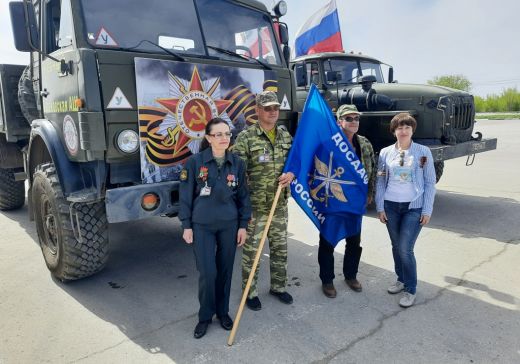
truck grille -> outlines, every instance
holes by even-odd
[[[457,97],[452,100],[454,101],[453,108],[453,114],[451,123],[453,128],[457,130],[463,130],[467,129],[471,127],[473,123],[475,114],[473,98],[469,97]]]

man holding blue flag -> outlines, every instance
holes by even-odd
[[[357,268],[362,251],[359,246],[362,216],[365,211],[370,187],[370,197],[373,190],[374,153],[372,147],[366,138],[356,135],[359,124],[359,113],[354,105],[343,105],[337,112],[342,128],[339,127],[328,105],[323,99],[316,87],[312,84],[285,169],[287,171],[299,171],[291,184],[292,196],[320,231],[320,240],[319,261],[323,292],[328,297],[335,298],[336,292],[332,282],[334,278],[334,261],[333,254],[334,248],[341,239],[348,238],[353,242],[347,245],[344,266],[344,272],[347,284],[356,291],[361,291],[361,286],[356,278]]]
[[[359,128],[360,114],[355,105],[341,105],[337,112],[337,121],[353,149],[365,168],[366,173],[369,177],[367,205],[372,201],[375,189],[375,161],[373,147],[367,138],[357,134]],[[362,251],[360,244],[361,240],[361,234],[359,233],[345,238],[346,244],[343,265],[343,272],[346,284],[353,290],[360,293],[362,289],[360,282],[356,279]],[[322,290],[327,297],[332,298],[336,297],[336,290],[333,284],[334,274],[334,246],[329,243],[324,236],[320,234],[318,257],[320,268],[320,277],[322,281]]]

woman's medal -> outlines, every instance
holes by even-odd
[[[209,187],[207,183],[208,173],[208,168],[204,166],[201,166],[199,170],[199,174],[198,176],[205,184],[205,186],[201,189],[200,194],[200,196],[209,196],[211,193],[211,187]]]
[[[228,187],[236,187],[237,185],[237,180],[234,174],[228,174],[227,177],[227,183]]]

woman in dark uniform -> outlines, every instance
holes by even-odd
[[[229,125],[223,119],[215,118],[208,122],[205,132],[205,141],[211,146],[189,158],[180,176],[180,206],[179,217],[182,223],[184,240],[189,244],[193,244],[197,269],[199,273],[199,321],[194,330],[194,338],[200,338],[205,335],[208,326],[216,313],[222,327],[230,331],[234,323],[228,314],[230,290],[236,247],[244,245],[246,238],[246,228],[251,215],[251,207],[246,183],[245,164],[239,157],[228,151],[231,134]]]

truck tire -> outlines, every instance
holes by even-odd
[[[436,175],[436,183],[438,183],[443,173],[444,167],[444,161],[439,161],[441,162],[434,162],[434,166]]]
[[[26,119],[30,123],[34,120],[39,118],[39,112],[37,108],[36,98],[34,92],[33,83],[30,74],[30,68],[28,65],[24,70],[20,78],[18,86],[18,99],[22,113]]]
[[[94,274],[103,269],[107,262],[109,253],[108,240],[108,226],[106,214],[104,202],[88,203],[76,203],[73,207],[74,212],[72,215],[76,225],[75,231],[79,234],[79,239],[75,236],[72,224],[70,210],[72,205],[64,197],[53,163],[46,163],[38,166],[34,172],[32,190],[32,198],[37,231],[41,248],[47,267],[55,277],[64,282],[83,278]]]
[[[25,202],[25,186],[23,181],[16,181],[14,176],[15,170],[14,168],[0,168],[0,210],[4,211],[17,209],[23,206]]]

